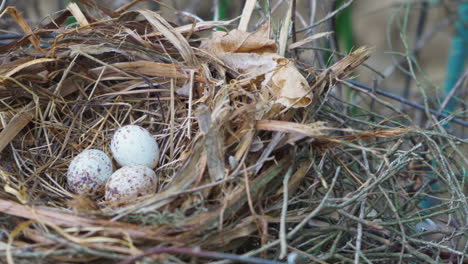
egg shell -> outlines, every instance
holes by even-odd
[[[75,157],[70,163],[67,174],[67,185],[72,192],[79,194],[85,194],[91,196],[103,194],[106,181],[112,174],[113,171],[111,159],[102,151],[97,149],[90,149],[84,151]]]
[[[142,165],[134,165],[132,166],[125,166],[114,172],[108,180],[105,187],[105,199],[108,201],[115,201],[123,199],[133,199],[142,196],[154,193],[156,192],[157,180],[155,172],[151,169]]]
[[[110,148],[113,156],[117,163],[121,166],[144,165],[150,168],[155,168],[158,162],[159,156],[159,148],[157,142],[147,130],[137,125],[129,125],[121,127],[117,130],[112,139]]]

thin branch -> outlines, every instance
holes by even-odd
[[[350,0],[344,4],[339,8],[330,13],[324,18],[313,24],[307,27],[297,30],[296,33],[298,33],[312,29],[320,25],[328,20],[332,18],[345,9],[349,6],[354,2],[354,0]]]
[[[286,256],[287,252],[286,228],[286,218],[288,207],[288,190],[289,186],[288,185],[292,172],[292,168],[289,168],[283,181],[283,201],[281,214],[280,229],[279,237],[280,241],[280,247],[281,249],[279,258],[282,259]]]
[[[386,91],[370,87],[370,86],[354,80],[350,80],[345,82],[350,87],[359,91],[360,89],[355,88],[360,88],[365,90],[369,92],[375,91],[376,94],[382,95],[391,99],[395,100],[412,107],[419,110],[426,111],[426,108],[422,105],[406,99]],[[431,113],[438,117],[451,118],[446,121],[455,123],[468,128],[468,122],[458,118],[453,117],[450,115],[444,113],[440,113],[433,109],[427,109]]]
[[[118,263],[119,264],[131,264],[148,256],[160,254],[179,254],[189,256],[205,258],[219,259],[223,259],[235,261],[244,263],[259,264],[285,264],[287,263],[262,259],[253,257],[241,256],[233,254],[216,252],[210,251],[203,251],[198,248],[185,248],[163,247],[157,247],[149,250],[142,254],[128,258],[125,260]]]

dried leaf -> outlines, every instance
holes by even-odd
[[[306,79],[302,75],[295,66],[292,61],[286,60],[286,66],[282,67],[275,72],[272,76],[271,80],[268,84],[268,88],[272,89],[277,98],[276,103],[280,103],[284,106],[288,107],[292,106],[294,108],[304,107],[310,104],[312,100],[312,94],[309,86]]]
[[[217,55],[225,64],[238,72],[247,78],[263,79],[261,87],[263,93],[267,92],[271,94],[274,99],[273,103],[278,103],[286,107],[293,107],[295,108],[304,107],[311,103],[313,97],[307,81],[297,69],[292,61],[285,58],[275,53],[276,47],[274,40],[269,39],[267,26],[254,33],[249,33],[236,30],[227,33],[223,32],[215,32],[212,38],[202,43],[201,47]]]

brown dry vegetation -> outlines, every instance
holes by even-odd
[[[12,17],[12,28],[20,29],[28,35],[0,47],[0,219],[0,255],[9,263],[24,261],[55,262],[133,263],[139,259],[143,262],[184,263],[214,260],[273,263],[297,256],[297,261],[324,263],[369,261],[378,263],[403,262],[437,263],[441,261],[465,263],[468,202],[465,193],[467,159],[459,146],[467,141],[449,134],[433,116],[426,117],[430,126],[421,127],[383,97],[360,90],[354,101],[342,101],[337,87],[351,87],[352,74],[371,56],[372,49],[362,47],[347,55],[338,55],[329,67],[316,62],[323,52],[308,52],[313,60],[299,60],[305,55],[287,48],[328,40],[325,25],[309,36],[298,34],[294,44],[286,26],[258,22],[262,17],[258,10],[252,14],[248,33],[237,29],[238,20],[195,22],[178,18],[178,10],[167,8],[159,13],[133,6],[107,8],[103,1],[82,0],[79,5],[53,15],[53,21],[34,28],[11,7],[3,17]],[[67,189],[65,176],[69,162],[84,149],[97,148],[109,153],[110,139],[117,128],[127,124],[136,124],[146,127],[156,138],[162,151],[156,172],[159,180],[157,193],[133,201],[107,202],[102,199],[75,195]],[[434,195],[441,201],[434,209],[424,209],[418,202]],[[274,19],[291,21],[285,6]],[[442,184],[440,191],[435,194],[429,187],[433,180]],[[70,27],[65,22],[72,14],[78,21],[78,27]],[[417,223],[426,223],[426,232],[416,231]],[[364,106],[355,103],[370,97],[373,101]],[[178,8],[189,6],[177,0]],[[51,33],[57,34],[53,39],[45,37]],[[229,32],[214,30],[223,27]]]

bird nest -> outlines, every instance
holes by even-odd
[[[414,138],[426,140],[435,149],[441,148],[432,138],[449,139],[400,126],[397,122],[369,113],[362,119],[346,116],[339,108],[344,104],[330,97],[334,85],[344,83],[351,72],[369,57],[369,49],[361,48],[339,60],[327,69],[316,69],[278,55],[275,41],[271,39],[268,24],[251,34],[241,31],[217,31],[209,38],[199,39],[199,32],[226,26],[233,22],[202,22],[176,27],[154,12],[96,9],[91,13],[72,4],[51,23],[35,30],[30,29],[14,8],[4,11],[14,17],[26,36],[0,47],[1,148],[0,172],[1,252],[10,261],[16,258],[34,258],[49,261],[86,262],[130,258],[127,263],[143,258],[165,261],[189,261],[188,256],[249,260],[233,254],[249,253],[272,259],[291,251],[300,252],[302,257],[314,260],[341,260],[353,258],[352,248],[358,240],[361,254],[376,259],[390,259],[400,252],[405,259],[430,259],[437,254],[456,254],[460,250],[441,245],[418,252],[422,240],[409,236],[412,230],[408,223],[415,223],[424,219],[416,205],[428,189],[418,176],[441,168],[427,162],[428,152]],[[117,129],[126,124],[136,124],[146,128],[156,137],[161,153],[156,173],[158,177],[157,193],[129,201],[109,202],[71,193],[66,186],[66,172],[71,160],[82,151],[93,148],[109,153],[110,140]],[[444,202],[441,208],[461,221],[459,208]],[[78,20],[75,27],[68,26],[65,22],[72,15]],[[463,196],[455,190],[451,190],[453,200]]]

